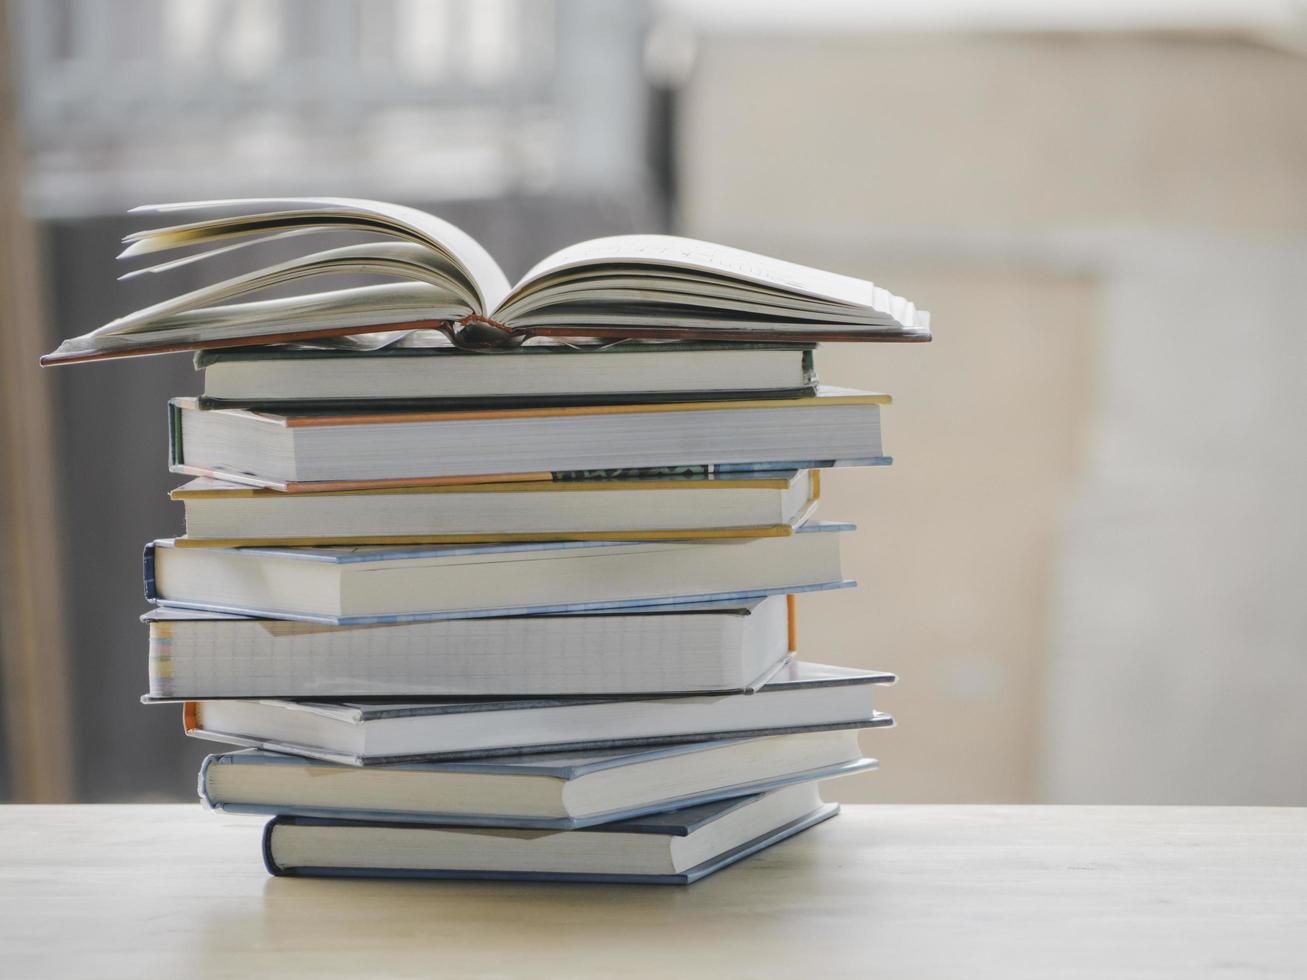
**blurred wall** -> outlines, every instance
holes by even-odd
[[[117,239],[137,223],[112,214],[144,197],[287,191],[361,193],[428,207],[466,227],[517,275],[542,254],[583,237],[659,227],[667,200],[681,231],[875,279],[935,312],[938,340],[928,347],[828,346],[818,357],[826,381],[893,392],[885,426],[894,468],[829,474],[823,512],[861,524],[847,560],[862,589],[804,597],[799,609],[805,656],[894,670],[904,679],[882,699],[901,725],[865,739],[886,768],[831,787],[842,799],[1307,803],[1307,557],[1301,488],[1306,468],[1298,407],[1307,393],[1307,334],[1300,325],[1307,289],[1307,69],[1299,49],[1217,33],[877,34],[836,25],[768,37],[747,17],[681,44],[665,30],[647,46],[643,78],[644,5],[459,1],[434,28],[420,2],[332,4],[329,17],[296,0],[180,6],[149,0],[118,20],[90,2],[25,0],[23,58],[31,155],[26,201],[44,220],[48,325],[25,317],[24,343],[41,348],[198,281],[193,270],[115,284]],[[196,387],[186,357],[53,372],[57,472],[63,587],[44,612],[69,632],[74,790],[79,799],[188,798],[200,745],[180,737],[174,710],[136,705],[143,679],[139,544],[178,528],[164,465],[164,399]],[[492,99],[477,71],[427,72],[432,48],[492,21],[555,67],[548,85],[508,77]],[[201,53],[183,55],[132,25],[161,18]],[[344,102],[312,79],[372,79],[363,102]],[[179,84],[158,100],[151,48]],[[72,11],[113,32],[77,28]]]
[[[0,289],[0,325],[13,355],[0,370],[0,670],[0,799],[110,801],[194,798],[196,764],[213,747],[183,737],[176,706],[140,706],[147,666],[140,565],[143,542],[180,532],[181,511],[165,495],[182,480],[166,472],[166,399],[197,392],[200,379],[183,355],[39,372],[33,362],[61,340],[177,293],[298,252],[276,242],[159,275],[119,282],[121,237],[149,223],[121,212],[143,201],[321,193],[401,201],[451,219],[485,245],[514,280],[550,252],[581,239],[662,227],[666,179],[654,97],[640,68],[647,6],[587,0],[367,0],[316,4],[298,0],[140,0],[114,7],[91,0],[0,0],[0,13],[13,13],[11,36],[0,16],[0,73],[18,97],[0,100],[0,223],[6,228],[4,273],[32,297]],[[22,210],[36,218],[34,234],[17,234]],[[19,588],[5,588],[10,566],[22,570]],[[52,439],[35,396],[50,403]]]
[[[824,513],[861,524],[848,560],[863,589],[808,598],[801,603],[801,648],[810,657],[897,670],[903,681],[884,699],[900,728],[866,738],[885,769],[836,786],[843,799],[1307,803],[1307,538],[1302,501],[1304,454],[1300,405],[1307,392],[1307,238],[1307,64],[1299,53],[1228,35],[727,35],[701,37],[677,132],[680,230],[877,280],[933,311],[937,340],[929,348],[824,348],[817,363],[825,381],[892,391],[886,442],[897,463],[888,472],[834,472],[825,483]]]

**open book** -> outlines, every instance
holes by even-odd
[[[455,226],[420,210],[393,204],[342,198],[285,198],[195,202],[141,207],[134,211],[168,215],[198,211],[225,211],[224,216],[129,234],[120,259],[196,246],[213,246],[129,273],[127,277],[164,272],[260,242],[328,232],[372,233],[388,239],[317,251],[198,289],[122,317],[84,336],[70,339],[40,361],[52,364],[173,351],[349,337],[345,344],[369,350],[390,344],[454,343],[472,348],[512,347],[533,336],[667,340],[830,341],[929,341],[929,314],[875,284],[719,245],[664,235],[628,235],[584,241],[548,256],[514,286],[483,247]],[[339,274],[366,275],[396,281],[273,299],[247,300],[248,295],[301,280],[317,280]]]

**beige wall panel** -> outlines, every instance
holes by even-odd
[[[926,270],[860,261],[855,256],[811,253],[806,260],[865,275],[881,268],[884,280],[914,296],[926,297],[946,329],[931,346],[828,345],[818,350],[818,368],[824,382],[889,390],[896,400],[883,414],[887,450],[896,460],[891,468],[828,471],[823,482],[822,517],[855,521],[860,530],[846,538],[845,565],[860,589],[800,597],[800,652],[813,659],[896,671],[902,680],[880,700],[900,721],[898,729],[865,734],[864,749],[882,759],[883,771],[830,786],[833,796],[852,801],[1026,801],[1036,798],[1041,693],[1060,520],[1073,483],[1086,419],[1097,291],[1090,280],[1017,268],[978,266]]]
[[[705,41],[681,128],[683,213],[689,225],[703,229],[735,226],[744,218],[782,228],[912,228],[1161,226],[1284,233],[1307,225],[1307,203],[1302,174],[1307,154],[1307,59],[1237,39],[1086,36],[714,38]]]
[[[939,339],[929,348],[827,347],[818,364],[827,381],[888,389],[898,401],[886,414],[886,445],[899,462],[887,472],[836,472],[828,479],[824,514],[861,523],[848,560],[862,590],[804,599],[801,632],[808,656],[898,670],[904,682],[882,699],[901,727],[865,740],[887,768],[837,790],[845,799],[1169,802],[1302,802],[1301,700],[1307,681],[1303,665],[1301,476],[1306,465],[1298,406],[1307,395],[1301,317],[1307,199],[1307,58],[1233,36],[1085,35],[707,37],[687,90],[679,135],[682,230],[876,280],[932,309]]]

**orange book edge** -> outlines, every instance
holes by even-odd
[[[664,402],[633,405],[597,405],[530,408],[516,408],[384,414],[265,416],[290,428],[305,428],[352,425],[356,424],[476,421],[637,414],[659,414],[706,411],[750,409],[778,409],[798,407],[832,407],[842,405],[890,404],[892,400],[888,394],[866,392],[846,395],[830,394],[793,399],[745,399],[690,402]]]
[[[790,481],[779,479],[712,478],[688,475],[681,479],[649,478],[639,477],[590,480],[533,480],[523,479],[518,482],[494,482],[468,483],[472,479],[493,480],[497,477],[451,478],[460,482],[421,485],[373,486],[352,490],[326,490],[308,489],[300,492],[326,496],[421,494],[561,492],[667,490],[716,489],[786,489]],[[188,489],[184,486],[169,491],[170,500],[241,498],[283,496],[284,492],[265,486],[247,485],[208,489]],[[295,484],[315,489],[319,484]],[[224,476],[213,476],[226,482],[233,482]]]
[[[652,414],[749,409],[780,409],[800,407],[833,407],[849,405],[892,405],[892,396],[884,393],[827,388],[818,390],[818,394],[797,398],[742,399],[634,404],[568,406],[418,412],[355,413],[328,415],[310,414],[288,415],[244,409],[217,409],[213,410],[280,427],[295,428],[399,423],[476,421],[533,418],[548,418],[629,414]],[[182,411],[200,411],[198,400],[192,397],[178,397],[170,403]]]
[[[748,539],[789,536],[795,532],[791,524],[731,528],[669,529],[639,531],[619,530],[610,531],[477,533],[457,535],[358,535],[302,537],[236,538],[193,538],[184,535],[173,539],[176,547],[200,547],[221,548],[244,547],[304,547],[357,545],[361,546],[526,543],[570,541],[681,541],[727,539]]]

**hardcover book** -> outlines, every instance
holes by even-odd
[[[340,626],[160,607],[143,617],[149,625],[149,699],[427,697],[603,695],[741,692],[759,687],[781,667],[795,643],[790,604],[783,595],[763,599],[582,614],[455,619]]]
[[[567,830],[778,789],[787,785],[849,775],[874,769],[877,761],[861,756],[856,729],[701,742],[631,750],[562,755],[553,754],[365,767],[351,767],[252,749],[206,757],[199,774],[199,795],[208,807],[226,812],[269,816],[279,814],[341,819]]]
[[[383,334],[373,345],[394,342],[399,328],[440,330],[461,346],[512,347],[533,336],[771,341],[868,340],[917,341],[930,339],[928,314],[875,284],[719,245],[663,235],[628,235],[582,242],[546,257],[514,286],[483,247],[454,225],[415,209],[382,202],[340,198],[288,198],[194,202],[139,208],[135,211],[172,215],[205,210],[225,212],[224,216],[129,234],[123,258],[218,242],[223,245],[135,271],[132,275],[165,272],[254,242],[328,232],[369,233],[398,241],[373,241],[311,253],[192,291],[131,314],[63,344],[41,362],[52,364],[180,350],[285,342],[346,335]],[[342,274],[380,277],[390,283],[225,305],[272,287]]]
[[[892,674],[792,661],[755,693],[687,697],[587,698],[324,702],[238,699],[185,702],[183,716],[185,732],[195,737],[354,766],[491,756],[590,751],[802,732],[877,727],[893,724],[891,718],[872,709],[874,687],[895,682]]]
[[[509,349],[470,353],[447,342],[414,347],[402,343],[367,351],[282,346],[203,351],[196,353],[195,366],[204,373],[204,393],[199,400],[201,407],[337,410],[391,408],[496,407],[639,403],[663,401],[699,401],[725,398],[804,397],[817,392],[811,345],[626,341],[568,344],[541,340]]]
[[[145,597],[160,604],[261,617],[340,624],[576,612],[748,598],[847,587],[840,565],[839,533],[853,529],[850,524],[807,522],[791,536],[680,542],[624,542],[570,541],[528,544],[404,547],[254,548],[178,548],[169,539],[148,544],[144,557]]]
[[[881,458],[880,406],[891,401],[887,395],[823,387],[816,397],[457,411],[278,414],[231,409],[205,411],[192,399],[173,399],[170,417],[171,467],[174,472],[271,486],[314,485],[323,490],[409,484],[432,481],[502,482],[506,476],[521,480],[550,480],[554,471],[749,464],[756,469],[787,469],[794,460]]]
[[[293,494],[201,477],[171,492],[170,498],[185,505],[186,534],[175,546],[315,546],[341,544],[378,545],[521,542],[569,540],[680,540],[741,537],[787,536],[813,513],[820,491],[819,470],[741,473],[733,477],[679,477],[519,482],[406,487]]]
[[[263,849],[266,867],[272,875],[316,877],[443,878],[537,880],[664,884],[689,884],[836,815],[839,806],[822,803],[814,784],[795,785],[756,796],[727,800],[570,831],[530,830],[332,820],[290,816],[274,818],[265,829]]]

